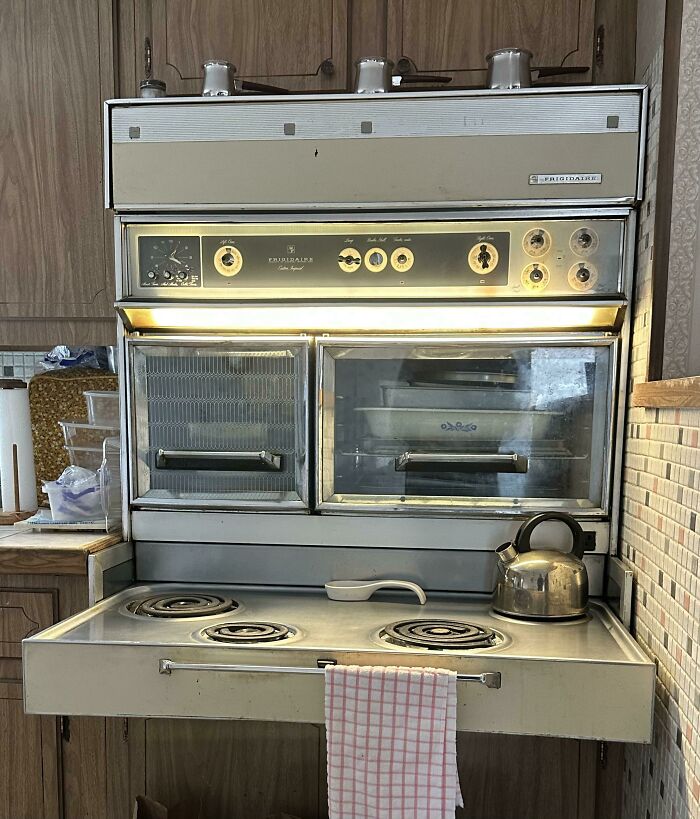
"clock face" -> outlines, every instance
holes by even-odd
[[[199,272],[199,237],[176,236],[172,237],[157,237],[141,236],[139,240],[139,256],[141,275],[146,275],[150,272],[161,274],[168,272],[174,275],[183,272]]]

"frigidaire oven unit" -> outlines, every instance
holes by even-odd
[[[496,547],[512,538],[525,517],[542,509],[571,512],[584,526],[591,594],[602,595],[606,560],[616,548],[635,239],[635,208],[641,197],[646,90],[627,86],[349,95],[116,100],[106,104],[106,205],[114,209],[122,428],[123,524],[135,550],[136,586],[24,642],[25,702],[29,712],[323,721],[323,667],[333,663],[439,665],[459,672],[459,729],[649,742],[655,669],[601,601],[577,624],[524,624],[490,613]],[[399,596],[345,604],[326,599],[322,586],[329,580],[398,578],[424,586],[427,605]],[[568,546],[562,526],[538,527],[542,545]],[[577,688],[576,710],[560,693]],[[414,641],[412,625],[436,639]]]

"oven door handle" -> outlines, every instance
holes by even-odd
[[[257,451],[211,451],[189,450],[168,450],[158,449],[156,456],[156,468],[164,470],[238,471],[280,471],[282,467],[282,455],[265,450]]]
[[[526,473],[528,469],[528,458],[516,453],[438,453],[405,451],[395,459],[395,471],[438,472],[442,471],[474,473],[483,472],[516,473]]]
[[[323,674],[326,667],[336,665],[336,661],[328,659],[318,659],[316,668],[289,666],[273,666],[239,665],[208,663],[180,663],[166,658],[159,660],[159,674],[171,675],[173,671],[192,671],[199,672],[206,671],[234,673],[276,673],[314,675]],[[457,682],[473,682],[485,685],[487,688],[500,689],[501,685],[501,672],[485,672],[480,674],[457,674]]]

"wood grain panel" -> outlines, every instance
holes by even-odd
[[[639,407],[662,408],[695,408],[700,407],[700,376],[692,376],[692,377],[659,381],[651,381],[635,385],[632,395],[631,405]]]
[[[354,64],[359,58],[377,56],[382,57],[387,56],[387,0],[354,0],[351,5],[350,40],[351,48],[350,63],[348,79],[350,90],[354,83]]]
[[[14,696],[0,699],[0,791],[0,819],[56,819],[59,815],[59,795],[55,776],[48,770],[45,779],[42,774],[45,768],[58,769],[58,759],[55,741],[55,719],[25,715],[21,695],[21,684],[14,684]]]
[[[48,627],[54,622],[55,601],[53,591],[13,591],[0,587],[0,657],[9,658],[21,658],[21,640]]]
[[[148,720],[146,731],[146,795],[172,808],[176,808],[185,816],[206,819],[240,816],[249,819],[264,819],[276,813],[284,812],[307,819],[316,819],[321,815],[318,802],[319,744],[318,726],[262,722],[182,720]]]
[[[485,75],[485,55],[494,49],[512,46],[525,47],[534,53],[534,66],[591,65],[593,45],[594,0],[471,0],[467,3],[456,0],[388,0],[388,56],[395,61],[402,57],[411,58],[420,72],[437,72],[452,74],[456,85],[483,82]]]
[[[166,81],[169,94],[199,94],[201,89],[202,63],[209,58],[227,59],[236,66],[241,77],[298,90],[342,90],[346,87],[348,20],[347,0],[136,0],[136,54],[142,54],[145,37],[151,37],[153,52],[153,75]],[[326,59],[332,60],[335,70],[330,76],[318,70]]]
[[[459,772],[465,807],[457,811],[458,819],[539,819],[554,816],[558,819],[578,819],[579,741],[540,737],[528,737],[459,733],[457,743]]]
[[[593,64],[593,81],[597,84],[633,83],[635,78],[636,34],[637,0],[596,0],[595,25],[596,38],[602,36],[602,54],[600,58],[596,57]]]
[[[98,3],[79,0],[5,0],[0,6],[0,96],[3,100],[2,159],[0,166],[0,222],[3,238],[0,247],[0,301],[15,304],[50,304],[57,312],[62,304],[92,304],[108,292],[102,205],[100,52]]]

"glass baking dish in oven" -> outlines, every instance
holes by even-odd
[[[319,342],[318,365],[319,395],[318,507],[326,511],[393,509],[425,513],[492,509],[512,513],[541,508],[562,508],[576,513],[605,515],[608,506],[614,385],[616,378],[617,341],[605,335],[582,334],[565,336],[398,339],[394,338],[333,338]]]
[[[128,339],[131,395],[130,446],[132,461],[132,504],[136,507],[307,510],[308,463],[308,341],[283,338],[165,339]]]

